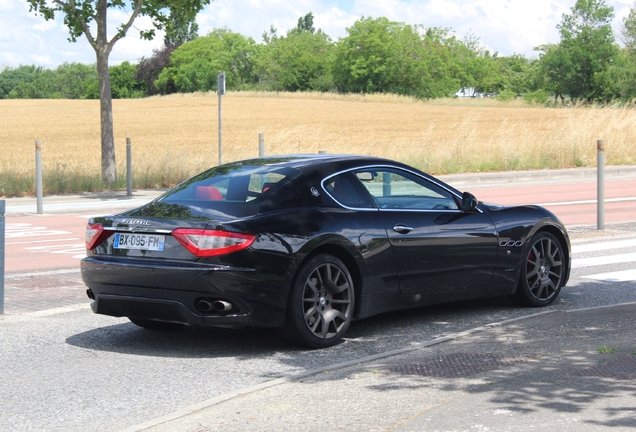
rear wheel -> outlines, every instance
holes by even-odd
[[[551,234],[547,232],[540,232],[533,237],[522,267],[520,282],[516,292],[511,298],[516,303],[522,306],[540,307],[549,305],[556,299],[562,287],[567,264],[561,243]]]
[[[131,322],[140,327],[151,330],[163,331],[176,330],[182,328],[184,324],[168,322],[148,320],[147,319],[128,317]]]
[[[354,286],[348,269],[339,259],[332,255],[326,254],[321,254],[312,258],[302,266],[297,275],[293,284],[288,305],[286,320],[282,329],[284,337],[292,344],[313,348],[322,348],[332,346],[338,343],[346,332],[352,320],[354,307]]]

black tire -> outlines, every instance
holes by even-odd
[[[140,318],[128,317],[129,320],[134,324],[145,329],[151,330],[162,331],[167,331],[176,330],[182,328],[184,324],[160,321],[156,321],[145,319]]]
[[[562,244],[555,236],[547,232],[539,232],[532,238],[523,261],[519,285],[515,294],[509,297],[519,306],[542,307],[551,304],[557,297],[562,287],[567,268],[567,262]]]
[[[287,309],[286,320],[282,329],[282,333],[286,340],[292,344],[312,348],[325,348],[339,343],[345,334],[352,320],[355,302],[353,281],[347,267],[335,256],[327,254],[320,254],[309,259],[300,269],[296,275],[291,290]]]

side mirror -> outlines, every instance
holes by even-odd
[[[468,192],[464,192],[462,196],[462,210],[465,211],[470,211],[475,209],[477,205],[478,202],[475,196]]]

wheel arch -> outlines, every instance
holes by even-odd
[[[294,265],[293,275],[290,280],[289,287],[291,287],[295,281],[299,270],[304,264],[315,256],[321,254],[329,254],[334,256],[343,262],[350,274],[354,285],[354,308],[353,319],[357,319],[361,307],[362,289],[364,276],[360,265],[350,250],[344,246],[336,242],[327,242],[319,245],[306,254],[297,262]],[[288,292],[287,299],[287,304],[289,301],[290,292]]]
[[[571,267],[571,251],[569,239],[565,233],[565,229],[550,223],[546,223],[537,229],[533,231],[529,237],[530,238],[541,232],[547,232],[551,234],[560,242],[564,252],[565,256],[565,261],[567,262],[566,273],[564,276],[565,279],[563,283],[563,287],[568,283]]]
[[[566,264],[566,270],[562,286],[566,285],[569,279],[571,268],[571,254],[569,238],[567,236],[565,229],[562,225],[556,225],[547,221],[542,221],[542,223],[535,225],[527,234],[522,255],[522,257],[527,256],[532,239],[539,233],[546,232],[552,235],[561,243],[565,257]],[[518,279],[512,294],[515,294],[519,289],[523,272],[519,271]]]

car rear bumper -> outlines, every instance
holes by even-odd
[[[81,277],[88,288],[87,294],[94,300],[91,306],[94,313],[119,317],[129,317],[194,325],[234,327],[253,326],[281,326],[285,317],[285,304],[280,300],[285,297],[280,293],[282,284],[269,282],[264,283],[253,270],[248,269],[205,265],[206,264],[181,266],[169,263],[141,262],[89,256],[81,261]],[[215,308],[217,304],[224,305],[224,308]]]

